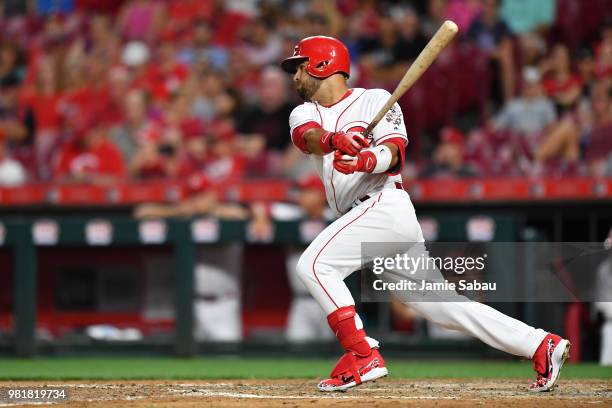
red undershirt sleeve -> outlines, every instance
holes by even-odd
[[[308,154],[312,153],[308,150],[306,143],[306,139],[305,141],[304,134],[309,130],[315,128],[322,128],[318,123],[313,121],[309,121],[299,126],[294,129],[291,135],[292,140],[295,146],[299,148],[304,153]]]

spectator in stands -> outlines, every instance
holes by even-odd
[[[71,14],[74,10],[74,0],[38,0],[36,3],[36,9],[37,13],[42,15],[47,14]]]
[[[30,139],[34,128],[34,120],[31,111],[25,111],[19,104],[19,87],[20,83],[18,77],[9,75],[4,77],[0,82],[0,127],[10,141],[18,141],[29,144],[32,143]]]
[[[224,85],[222,76],[212,71],[206,71],[196,79],[197,83],[196,88],[192,96],[191,109],[191,113],[203,122],[212,122],[216,117],[217,113],[217,106],[215,102],[218,96],[224,92]]]
[[[166,7],[166,13],[167,17],[165,23],[167,28],[179,31],[189,31],[197,22],[210,21],[214,8],[218,5],[213,1],[189,0],[182,0],[180,1],[168,1]]]
[[[610,101],[610,85],[605,81],[598,81],[592,88],[590,100],[582,104],[577,114],[566,116],[553,128],[539,147],[535,158],[538,165],[536,169],[541,172],[544,164],[553,159],[560,159],[565,163],[575,166],[580,154],[580,145],[584,145],[584,157],[587,162],[590,174],[602,176],[608,172],[606,161],[612,148],[612,141],[610,137],[612,129],[612,105]]]
[[[581,98],[583,99],[588,98],[592,85],[596,79],[595,64],[591,50],[588,48],[581,48],[576,54],[576,70],[582,84],[581,91]]]
[[[154,0],[129,0],[120,8],[118,19],[118,28],[123,38],[128,41],[132,41],[137,40],[151,43],[154,39],[160,28],[163,20],[164,10],[162,3]]]
[[[244,175],[244,160],[236,150],[234,129],[222,126],[208,131],[209,144],[201,154],[206,156],[205,161],[199,160],[187,167],[187,171],[179,173],[186,181],[191,193],[191,197],[178,204],[165,205],[161,204],[144,204],[137,207],[134,215],[139,218],[147,218],[181,216],[190,216],[198,214],[211,214],[223,218],[234,218],[243,219],[248,216],[248,211],[239,205],[223,203],[218,194],[218,189],[223,189],[241,180]]]
[[[247,109],[238,128],[239,132],[245,135],[245,142],[246,150],[251,158],[250,167],[251,172],[280,174],[299,158],[290,141],[288,124],[289,116],[292,110],[292,106],[288,99],[288,89],[289,85],[286,77],[280,69],[275,67],[267,67],[262,73],[259,88],[259,97],[256,104]]]
[[[21,164],[21,163],[11,157],[7,147],[7,135],[0,128],[0,186],[16,186],[25,183],[27,177],[25,170]]]
[[[559,114],[563,114],[575,108],[580,98],[582,85],[579,76],[572,72],[569,50],[564,44],[558,44],[554,46],[548,59],[544,60],[540,66],[544,76],[543,87],[548,96],[553,100],[557,108]]]
[[[494,67],[499,74],[499,78],[501,82],[501,95],[497,95],[498,101],[500,96],[503,101],[508,101],[514,96],[515,86],[515,81],[514,72],[515,66],[512,36],[512,32],[505,22],[499,15],[499,4],[500,0],[483,0],[483,9],[481,14],[473,21],[467,34],[468,38],[476,42],[482,51],[486,52],[489,55]]]
[[[422,93],[427,89],[416,89],[401,103],[410,118],[414,141],[425,131],[440,128],[451,118],[470,119],[464,112],[478,110],[484,123],[492,116],[507,125],[499,128],[531,133],[532,120],[515,120],[517,103],[526,101],[527,86],[520,97],[513,100],[514,76],[522,68],[514,63],[512,31],[520,35],[516,51],[522,66],[538,66],[543,76],[542,87],[555,104],[562,119],[552,127],[536,151],[536,169],[564,162],[581,171],[590,163],[591,174],[606,173],[600,161],[606,150],[603,126],[590,127],[592,122],[606,121],[591,102],[591,89],[612,77],[612,24],[600,26],[602,5],[581,7],[577,14],[594,26],[573,31],[575,16],[558,15],[553,27],[546,31],[556,6],[551,0],[439,0],[394,2],[386,9],[376,2],[332,2],[324,0],[285,3],[200,1],[132,0],[111,3],[98,0],[29,3],[6,1],[0,6],[6,14],[0,13],[0,85],[0,126],[6,132],[12,154],[33,174],[43,179],[49,175],[46,158],[52,150],[54,137],[38,135],[62,134],[64,126],[72,127],[74,118],[92,110],[91,101],[101,102],[109,108],[99,118],[112,125],[111,136],[121,150],[126,163],[131,163],[142,139],[155,142],[145,148],[153,159],[132,163],[131,177],[176,176],[184,142],[162,143],[167,137],[175,141],[195,117],[207,130],[220,126],[234,126],[247,135],[235,148],[250,156],[250,175],[263,176],[303,174],[301,162],[294,162],[286,131],[278,132],[272,127],[285,126],[284,111],[291,104],[281,88],[266,66],[276,63],[278,56],[287,54],[302,35],[329,34],[344,37],[352,54],[351,85],[392,87],[443,20],[450,17],[458,22],[468,46],[456,44],[437,64],[458,62],[466,68],[439,91],[450,95],[436,113]],[[480,154],[496,150],[489,141],[470,138],[464,145],[465,161],[488,174],[489,161],[500,154]],[[152,101],[137,120],[124,105],[131,89],[148,92]],[[524,155],[509,153],[498,175],[526,170]],[[556,45],[547,58],[546,40],[565,39],[565,45]],[[493,72],[493,91],[477,83]],[[499,116],[486,108],[502,102],[507,102]],[[472,52],[474,42],[491,64],[481,64],[481,52]],[[26,12],[34,13],[37,7],[44,11],[43,15],[19,17]],[[206,144],[204,163],[210,159],[212,145]],[[242,122],[242,106],[252,106]],[[575,44],[593,46],[577,52]],[[39,158],[37,164],[33,157],[35,141]],[[434,73],[426,79],[440,85]],[[143,171],[148,161],[158,163]],[[109,17],[118,9],[117,19]],[[63,8],[65,13],[50,12]]]
[[[254,19],[244,30],[243,38],[245,42],[245,49],[244,54],[246,58],[246,62],[253,67],[262,67],[274,63],[278,61],[281,49],[281,39],[275,31],[273,22],[261,19]]]
[[[445,13],[448,19],[452,20],[458,25],[460,33],[467,32],[469,29],[473,21],[482,11],[482,2],[479,0],[449,0],[446,7]]]
[[[545,39],[540,34],[529,32],[519,36],[518,41],[520,52],[520,60],[523,66],[538,66],[547,53],[547,47]]]
[[[427,43],[426,39],[421,32],[419,17],[413,9],[407,8],[402,15],[395,18],[394,23],[398,33],[398,37],[393,49],[393,57],[395,62],[401,62],[404,70],[407,68],[405,64],[413,61],[420,53]]]
[[[160,43],[157,49],[157,57],[154,64],[149,65],[144,78],[144,86],[151,96],[152,103],[162,109],[164,104],[170,101],[173,96],[177,96],[183,88],[189,76],[190,72],[188,67],[177,60],[176,47],[174,43],[176,39],[176,33],[170,31],[166,31],[161,34]]]
[[[117,33],[115,32],[111,17],[105,14],[96,14],[92,16],[89,29],[89,38],[91,43],[89,47],[89,53],[100,57],[112,64],[118,60],[119,54],[121,48],[120,39]]]
[[[554,21],[556,10],[556,0],[502,0],[501,10],[501,14],[503,18],[508,24],[512,31],[519,34],[535,31],[545,31]]]
[[[357,46],[359,50],[359,86],[368,87],[386,87],[393,79],[393,68],[395,65],[393,59],[394,47],[397,41],[397,33],[392,19],[388,16],[381,16],[371,11],[363,16],[365,26],[358,33]]]
[[[130,91],[131,82],[128,69],[120,64],[111,69],[108,73],[107,85],[108,89],[108,98],[107,115],[106,119],[111,129],[119,128],[123,126],[126,119],[124,110],[125,100]]]
[[[21,16],[32,10],[33,3],[21,0],[4,0],[0,5],[0,16],[12,17],[17,16]]]
[[[33,113],[35,125],[34,143],[35,161],[37,168],[37,178],[44,180],[50,179],[52,175],[51,159],[58,145],[61,134],[63,117],[61,111],[63,96],[60,87],[59,63],[55,58],[49,55],[45,55],[40,60],[33,89],[25,94],[23,98],[26,105]]]
[[[130,163],[129,171],[140,180],[157,179],[164,179],[171,178],[177,175],[179,167],[179,160],[182,147],[182,139],[183,137],[181,129],[176,126],[172,126],[160,127],[155,125],[145,129],[143,133],[139,135],[140,143],[137,150]]]
[[[601,34],[601,42],[595,47],[597,57],[596,66],[596,73],[599,78],[608,78],[612,77],[612,20],[610,20],[602,27]]]
[[[184,137],[184,148],[180,157],[178,169],[178,176],[181,178],[186,178],[198,172],[206,166],[208,158],[210,157],[209,142],[207,139],[206,130],[202,122],[197,119],[183,125],[182,129]]]
[[[225,83],[229,88],[239,89],[246,103],[254,102],[258,96],[258,85],[260,77],[260,67],[255,67],[248,63],[246,53],[244,47],[231,48],[229,62],[224,75]]]
[[[612,82],[603,80],[596,83],[592,89],[591,100],[590,117],[584,118],[583,127],[582,142],[585,146],[583,154],[587,165],[589,174],[597,177],[612,176]]]
[[[325,0],[312,0],[310,3],[310,9],[304,20],[304,36],[313,35],[328,35],[338,37],[341,33],[344,26],[343,17],[339,10],[339,8],[336,3]]]
[[[515,157],[510,157],[520,166],[524,166],[524,171],[528,171],[529,161],[535,154],[546,132],[552,127],[556,120],[556,113],[553,103],[544,95],[540,81],[540,75],[538,69],[534,67],[526,67],[523,71],[522,95],[507,102],[503,107],[501,111],[493,120],[493,129],[497,132],[505,132],[504,142]],[[516,157],[522,157],[518,161]]]
[[[148,98],[144,90],[135,89],[128,92],[124,97],[123,105],[124,119],[119,125],[112,128],[110,135],[112,140],[120,150],[123,158],[126,163],[131,163],[133,158],[140,146],[144,144],[154,136],[146,132],[153,128],[157,128],[149,118],[149,107]]]
[[[312,11],[307,13],[304,17],[300,28],[304,36],[325,35],[330,35],[331,31],[330,23],[327,16],[325,14],[313,12]]]
[[[244,159],[241,154],[237,151],[236,144],[236,135],[234,129],[226,123],[221,123],[211,129],[209,134],[210,142],[210,155],[205,166],[195,177],[204,176],[207,181],[204,183],[211,183],[218,186],[227,185],[239,181],[244,177],[245,165]]]
[[[419,177],[426,178],[463,178],[474,177],[477,175],[476,170],[464,162],[464,149],[465,137],[461,132],[454,128],[444,128],[441,132],[440,142],[436,148],[433,155],[433,163],[423,170]]]
[[[523,71],[523,83],[521,96],[514,98],[504,105],[500,113],[493,120],[495,130],[499,130],[508,131],[529,137],[529,136],[538,135],[545,131],[556,119],[556,114],[554,106],[544,94],[542,89],[540,80],[541,78],[538,69],[534,67],[526,67]]]
[[[106,128],[97,119],[99,110],[95,110],[79,118],[74,125],[72,139],[63,145],[58,153],[53,180],[98,184],[111,184],[124,180],[127,176],[127,170],[119,150],[107,137]]]
[[[194,23],[192,42],[187,46],[182,48],[179,52],[178,58],[182,62],[195,67],[194,70],[199,66],[204,66],[216,71],[222,71],[227,66],[229,59],[228,49],[211,43],[213,34],[210,24],[202,20],[200,20]]]
[[[0,82],[7,81],[11,81],[15,83],[21,83],[25,75],[25,67],[23,54],[17,45],[9,41],[6,40],[0,43]]]
[[[447,17],[448,10],[447,7],[447,0],[427,0],[426,14],[424,17],[422,26],[424,34],[427,38],[431,38],[443,23]]]

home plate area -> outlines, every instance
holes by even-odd
[[[155,407],[194,407],[199,406],[222,407],[267,407],[271,406],[288,407],[354,406],[355,402],[375,407],[405,406],[424,407],[442,406],[465,407],[478,405],[489,406],[522,407],[528,406],[571,407],[588,405],[594,407],[612,406],[612,383],[604,380],[583,380],[561,381],[560,386],[552,392],[537,394],[527,393],[524,381],[512,380],[492,380],[473,379],[469,380],[437,379],[403,380],[384,379],[355,388],[343,393],[322,393],[316,390],[316,381],[311,380],[284,379],[280,380],[241,380],[197,381],[170,381],[60,382],[23,382],[17,386],[49,387],[54,386],[65,387],[69,393],[69,399],[60,403],[51,403],[55,407],[76,407],[80,406],[95,407],[120,406]],[[29,406],[12,402],[1,401],[0,406]]]

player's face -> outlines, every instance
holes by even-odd
[[[295,87],[297,91],[301,98],[307,101],[313,100],[311,99],[316,93],[321,85],[321,80],[313,77],[308,74],[305,69],[307,62],[304,62],[298,66],[297,70],[293,78]]]

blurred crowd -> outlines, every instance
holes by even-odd
[[[309,165],[289,140],[288,115],[299,101],[288,76],[277,68],[280,60],[291,54],[295,43],[304,36],[324,34],[338,37],[348,45],[352,59],[351,87],[392,89],[444,19],[457,21],[461,35],[401,102],[409,135],[407,176],[428,178],[469,177],[612,176],[612,12],[606,0],[430,0],[426,1],[320,0],[124,0],[5,0],[0,6],[0,185],[39,181],[113,183],[121,180],[182,179],[196,189],[231,183],[245,178],[292,177],[308,173]]]

